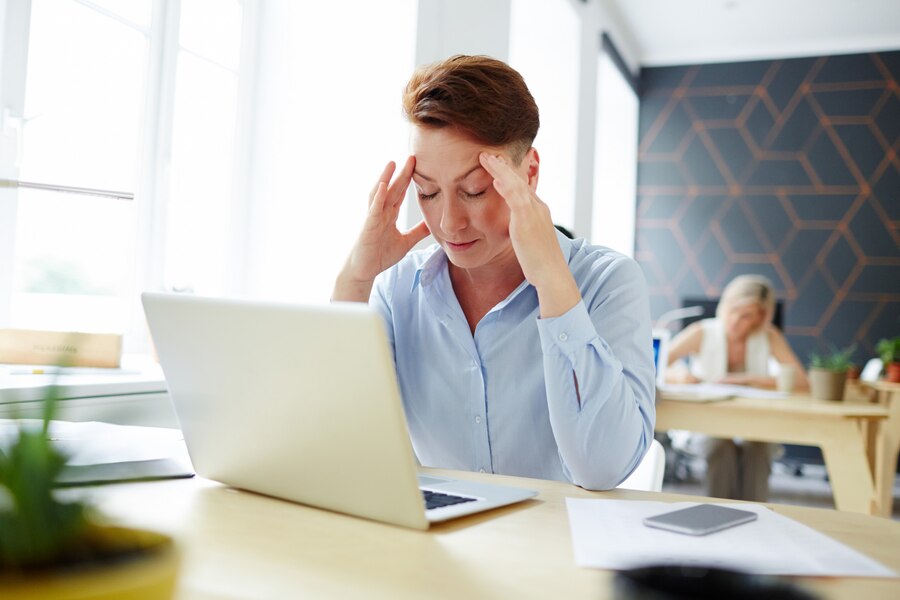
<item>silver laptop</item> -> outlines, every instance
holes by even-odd
[[[338,512],[425,530],[429,524],[525,500],[538,494],[531,490],[422,475],[418,477],[383,319],[364,303],[306,306],[205,298],[184,295],[145,293],[142,298],[150,330],[194,468],[200,475],[240,488]]]

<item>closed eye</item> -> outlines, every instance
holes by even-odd
[[[435,192],[431,194],[425,194],[419,191],[418,195],[419,199],[425,201],[425,200],[429,200],[435,198],[438,192]]]
[[[486,189],[476,193],[472,193],[464,192],[463,193],[466,197],[472,199],[476,199],[481,197],[485,195]]]

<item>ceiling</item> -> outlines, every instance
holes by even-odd
[[[607,8],[618,15],[634,41],[641,66],[656,66],[859,53],[868,51],[900,49],[900,0],[606,0]]]

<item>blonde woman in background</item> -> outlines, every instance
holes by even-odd
[[[716,310],[716,317],[695,322],[673,338],[668,359],[670,365],[684,358],[690,358],[690,369],[670,369],[668,378],[671,383],[714,382],[774,388],[776,380],[769,365],[774,362],[792,368],[795,373],[795,389],[808,390],[808,383],[804,369],[783,335],[772,323],[775,306],[774,287],[766,277],[744,274],[732,280],[725,288]],[[768,500],[768,480],[774,448],[771,444],[738,440],[723,440],[692,434],[687,450],[707,458],[707,494],[715,497],[759,501]]]

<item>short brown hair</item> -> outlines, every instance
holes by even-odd
[[[531,146],[539,128],[538,108],[521,75],[502,61],[485,56],[456,55],[443,61],[416,69],[406,87],[403,96],[403,111],[408,120],[415,125],[438,128],[450,126],[484,144],[495,146],[508,146],[515,161],[520,162]]]

